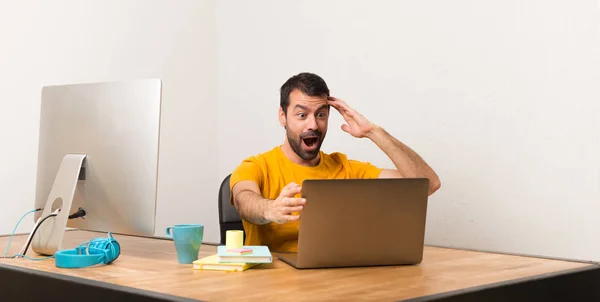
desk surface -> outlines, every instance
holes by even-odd
[[[25,259],[0,259],[0,264],[84,278],[149,291],[195,299],[212,301],[237,299],[252,300],[322,300],[326,297],[342,300],[364,299],[373,300],[400,300],[430,295],[555,272],[592,266],[593,264],[451,249],[425,247],[423,264],[411,266],[297,270],[274,258],[273,264],[264,264],[243,272],[230,272],[193,270],[190,265],[178,265],[174,246],[171,240],[114,235],[121,245],[122,253],[112,265],[75,269],[59,269],[54,264],[54,259],[36,261]],[[105,233],[99,233],[73,230],[66,232],[63,248],[72,248],[92,238],[107,237]],[[27,236],[21,235],[13,237],[8,255],[14,255],[22,246]],[[204,257],[216,252],[216,246],[203,244],[199,257]],[[0,247],[3,254],[8,242],[8,236],[0,238]],[[34,253],[28,252],[29,257],[38,257]]]

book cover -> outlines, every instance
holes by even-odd
[[[208,270],[231,271],[244,271],[259,264],[257,263],[252,263],[234,262],[222,263],[219,261],[218,254],[215,254],[193,261],[193,269],[202,270]]]
[[[234,263],[238,262],[249,263],[272,263],[272,256],[270,251],[267,246],[244,246],[241,248],[253,250],[251,252],[242,254],[234,252],[228,252],[226,246],[222,245],[218,247],[218,253],[219,262],[224,263]]]

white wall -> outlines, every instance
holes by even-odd
[[[427,228],[427,244],[587,260],[600,260],[600,222],[594,216],[600,209],[600,147],[599,102],[600,58],[598,5],[595,1],[542,0],[506,1],[264,1],[49,1],[0,1],[0,115],[0,207],[0,233],[9,233],[19,217],[32,207],[34,198],[40,92],[42,85],[153,77],[165,80],[157,227],[158,236],[169,223],[200,222],[207,224],[205,241],[218,241],[216,197],[218,184],[242,159],[282,143],[284,133],[277,123],[278,87],[291,75],[305,70],[324,76],[334,93],[420,153],[441,176],[443,188],[431,198]],[[369,141],[353,139],[339,130],[340,116],[333,116],[324,149],[328,151],[343,151],[352,157],[391,167],[391,161]],[[32,222],[28,218],[18,231],[28,233]]]
[[[316,72],[325,78],[332,92],[414,149],[428,161],[442,178],[442,189],[430,199],[426,240],[428,244],[586,260],[600,260],[600,221],[596,218],[600,209],[600,85],[598,6],[595,1],[544,0],[480,1],[274,1],[256,0],[251,2],[218,1],[218,25],[219,177],[225,177],[243,158],[269,149],[283,141],[284,134],[277,121],[278,88],[290,75],[303,71]],[[335,116],[324,146],[325,151],[344,151],[352,157],[390,167],[391,163],[375,145],[366,140],[357,141],[339,130],[340,118]]]
[[[178,223],[203,223],[207,225],[205,241],[218,241],[216,202],[218,183],[215,177],[217,167],[214,128],[216,121],[216,80],[214,10],[212,1],[191,0],[97,1],[65,0],[59,1],[0,1],[0,106],[0,142],[0,233],[6,234],[11,232],[18,219],[34,205],[41,86],[47,85],[143,78],[162,78],[164,93],[162,119],[156,234],[162,236],[167,225]],[[18,231],[23,233],[31,231],[33,215],[23,221]]]

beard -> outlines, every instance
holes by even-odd
[[[303,133],[298,136],[291,132],[287,131],[287,137],[291,147],[296,154],[301,158],[308,161],[312,160],[318,156],[320,151],[321,146],[325,136],[321,131],[317,130]]]

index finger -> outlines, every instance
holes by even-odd
[[[284,189],[294,187],[299,187],[299,185],[298,184],[294,182],[291,182],[287,184],[284,188]]]
[[[332,106],[336,108],[339,107],[340,103],[341,103],[340,100],[332,96],[329,96],[327,100],[327,103]]]
[[[328,103],[330,103],[332,105],[337,105],[342,106],[340,105],[345,105],[345,102],[342,100],[338,98],[331,96],[329,96],[328,99]]]
[[[340,109],[344,109],[342,110],[349,113],[353,113],[353,110],[342,100],[332,96],[331,95],[328,99],[328,103],[339,111]]]
[[[301,187],[299,186],[287,186],[282,190],[281,194],[282,196],[289,197],[296,195],[296,194],[301,192]]]

